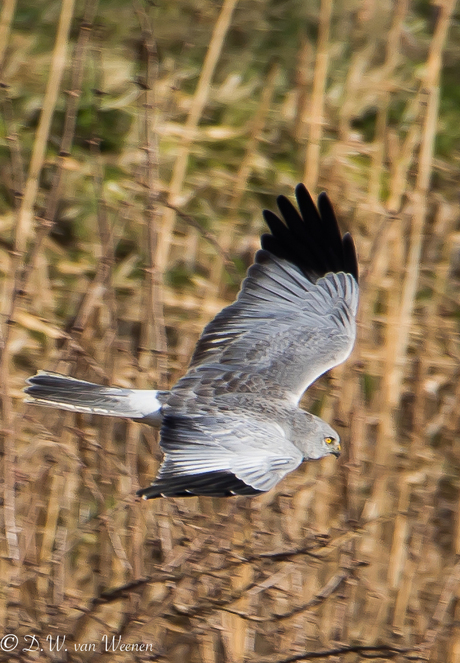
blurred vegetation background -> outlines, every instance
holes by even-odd
[[[459,389],[460,257],[459,199],[460,149],[460,12],[454,0],[220,0],[131,0],[4,0],[0,12],[0,245],[2,453],[0,660],[42,661],[156,660],[204,663],[315,660],[341,661],[386,660],[460,661]],[[55,370],[109,385],[168,388],[183,373],[203,324],[234,298],[263,232],[262,207],[274,209],[276,194],[291,194],[300,180],[315,194],[325,188],[333,201],[343,230],[352,231],[360,256],[362,292],[357,346],[350,360],[319,380],[305,395],[305,406],[339,428],[344,444],[343,457],[304,465],[269,493],[257,498],[160,500],[141,504],[135,489],[148,484],[160,463],[156,432],[140,424],[33,408],[22,403],[23,381],[38,369]],[[104,651],[102,636],[126,644],[149,645],[150,651]],[[42,650],[22,651],[31,633],[40,639]],[[11,653],[1,637],[9,632],[19,638]],[[52,650],[59,635],[68,651]]]

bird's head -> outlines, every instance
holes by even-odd
[[[320,418],[309,413],[303,412],[304,418],[302,429],[296,424],[296,446],[303,452],[305,460],[315,460],[331,454],[337,457],[341,454],[340,436],[332,427]]]
[[[332,454],[337,457],[339,457],[341,453],[341,447],[340,438],[337,433],[333,432],[335,434],[328,434],[324,437],[322,441],[323,447],[325,451],[324,455],[328,454]]]

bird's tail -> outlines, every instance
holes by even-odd
[[[27,380],[28,385],[24,390],[26,395],[25,402],[34,404],[77,412],[138,419],[151,425],[161,425],[161,408],[167,397],[168,392],[155,390],[138,390],[103,386],[56,373],[40,371],[35,375]]]

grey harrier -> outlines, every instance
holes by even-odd
[[[358,301],[358,268],[354,244],[350,234],[341,235],[331,203],[325,193],[320,194],[317,207],[303,184],[295,187],[299,212],[285,196],[278,196],[277,203],[283,220],[266,209],[263,215],[271,233],[262,235],[261,245],[235,302],[222,310],[205,328],[198,342],[187,372],[170,391],[136,390],[102,386],[53,373],[41,372],[28,380],[27,402],[79,412],[132,418],[154,425],[161,425],[161,446],[164,458],[154,483],[137,493],[145,498],[200,495],[213,496],[252,495],[268,491],[304,460],[312,460],[340,452],[340,437],[325,421],[297,407],[306,388],[326,371],[344,361],[350,353],[355,339],[355,318]]]

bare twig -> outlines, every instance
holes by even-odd
[[[407,660],[421,660],[417,654],[413,654],[414,649],[394,646],[390,645],[350,645],[317,651],[307,651],[297,655],[282,659],[258,659],[255,663],[295,663],[299,661],[314,660],[352,653],[358,653],[367,658],[377,657],[379,658],[383,655],[387,658],[393,658],[398,655],[402,655]]]

